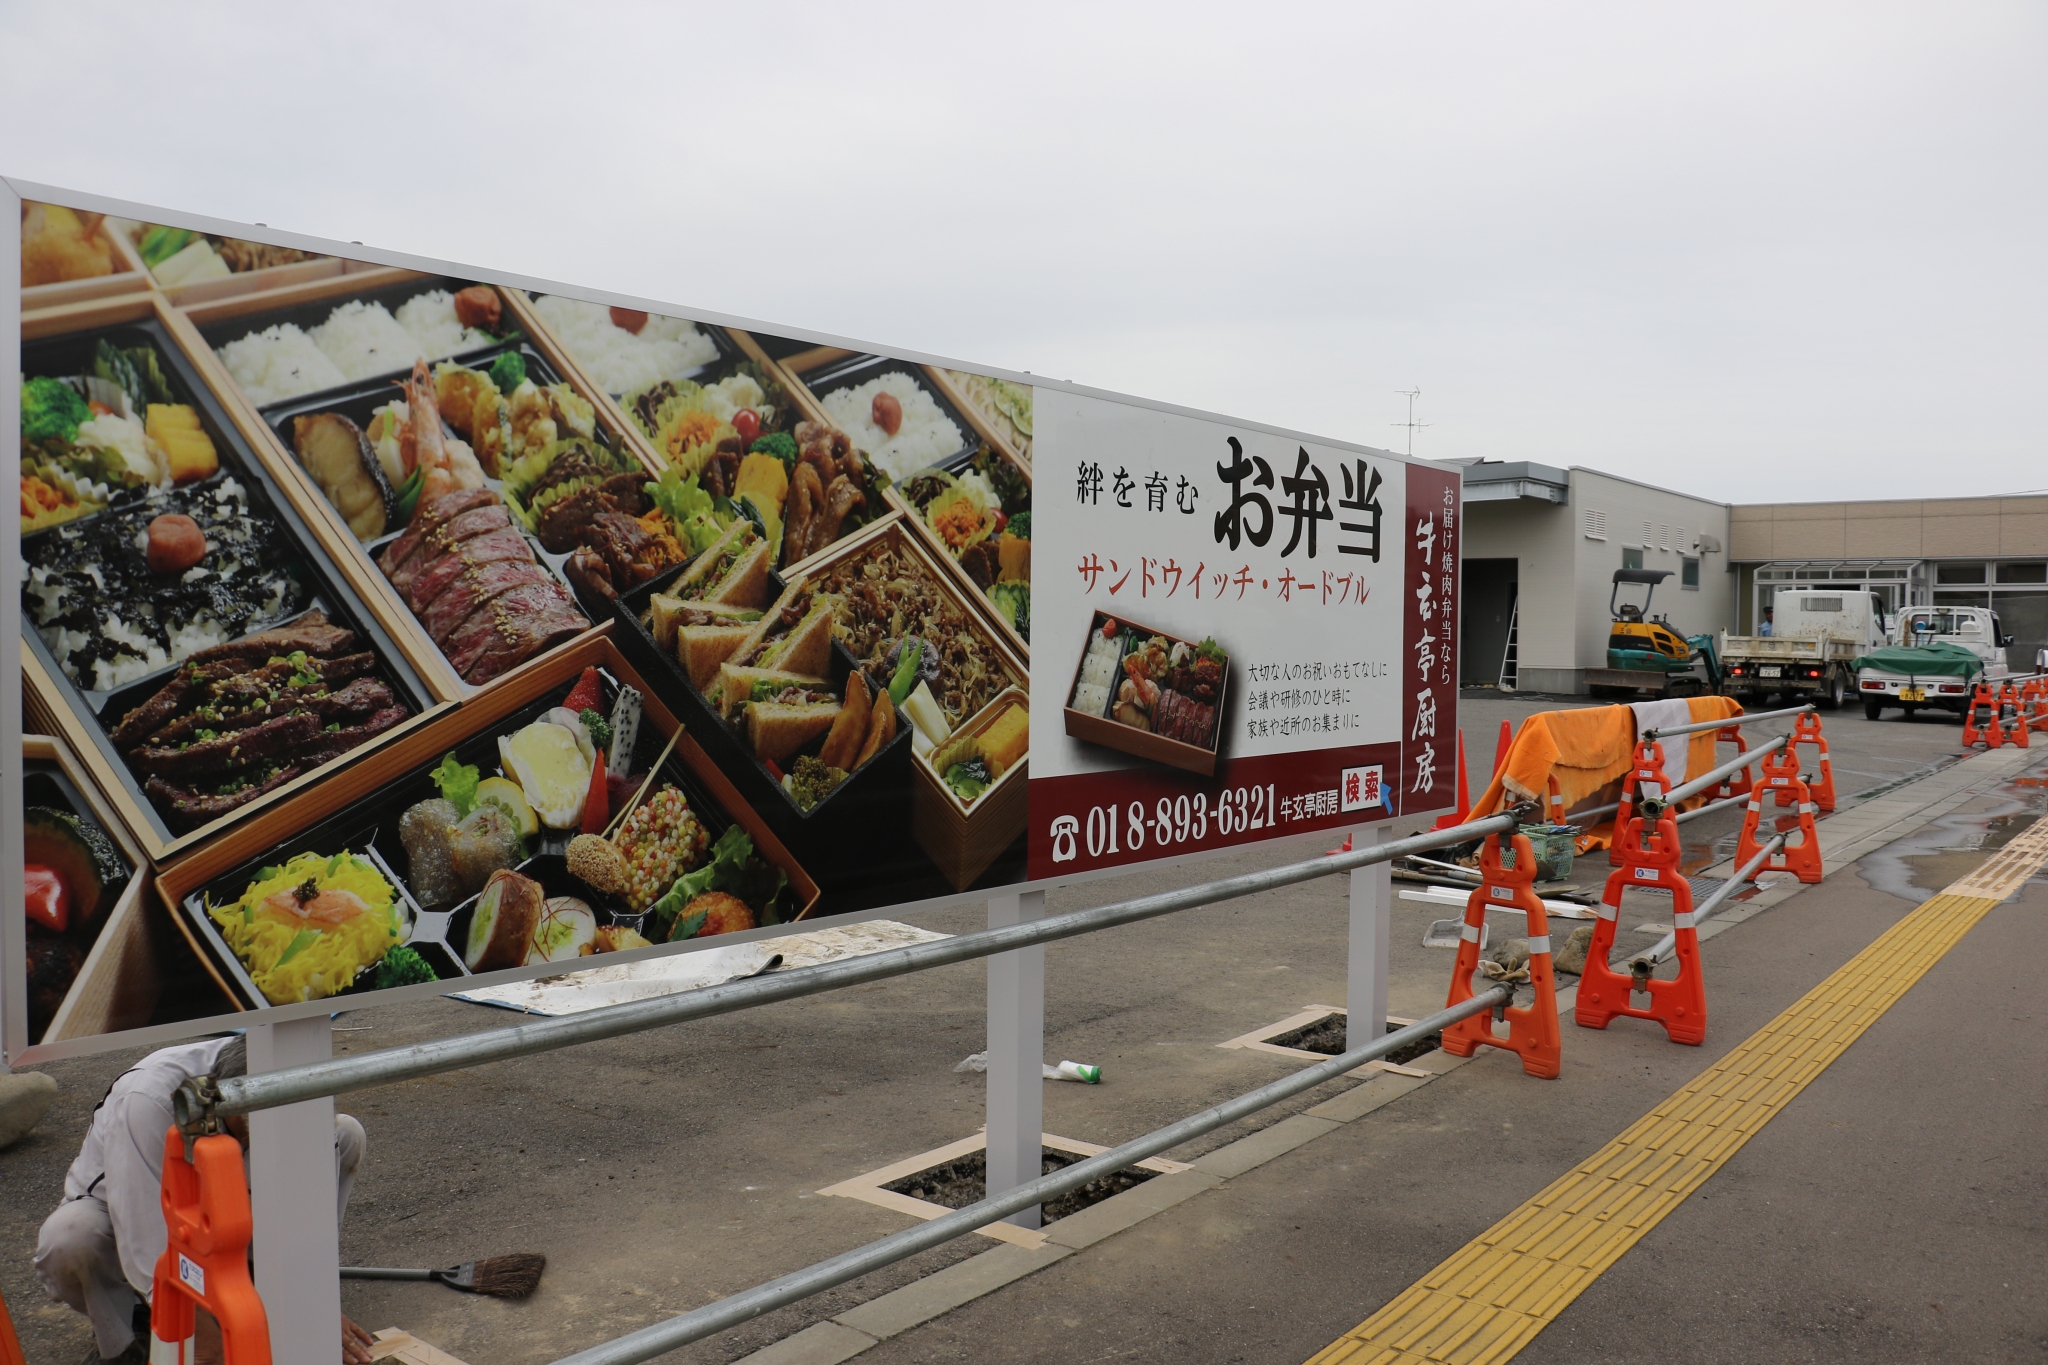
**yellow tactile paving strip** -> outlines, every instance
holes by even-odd
[[[1496,1365],[1513,1357],[1612,1264],[1718,1169],[1931,968],[1977,921],[2048,862],[2048,821],[2042,819],[1979,868],[1911,912],[1818,986],[1606,1146],[1463,1248],[1356,1328],[1313,1357],[1309,1365]]]

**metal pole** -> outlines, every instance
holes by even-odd
[[[1680,824],[1725,809],[1746,805],[1748,797],[1744,795],[1729,798],[1698,807],[1681,813],[1674,817],[1676,822]]]
[[[986,1191],[995,1196],[1042,1175],[1045,946],[1039,944],[991,956],[987,965],[987,1018]],[[998,893],[988,901],[988,924],[991,931],[1044,920],[1044,892]],[[1007,1221],[1032,1230],[1039,1226],[1039,1209],[1034,1205],[1011,1216]]]
[[[1383,862],[1352,870],[1349,880],[1346,1046],[1355,1048],[1364,1046],[1384,1034],[1389,1007],[1389,976],[1392,938],[1391,915],[1391,864]],[[1383,824],[1357,828],[1353,833],[1353,848],[1379,845],[1387,833]]]
[[[1702,722],[1685,725],[1646,729],[1640,733],[1639,739],[1652,740],[1664,737],[1739,726],[1758,721],[1797,715],[1816,711],[1817,707],[1811,703],[1803,706],[1758,713],[1741,715],[1717,721]]]
[[[333,1098],[320,1097],[250,1115],[249,1172],[252,1204],[256,1283],[269,1321],[272,1359],[279,1365],[341,1365],[337,1181]],[[323,1060],[332,1054],[329,1016],[320,1016],[252,1027],[248,1036],[248,1066],[252,1075]]]
[[[190,1080],[173,1097],[179,1125],[195,1130],[208,1120],[610,1038],[875,981],[1089,933],[1181,910],[1278,888],[1515,828],[1525,816],[1521,809],[1373,846],[1021,924],[587,1012],[218,1082]]]
[[[1042,1203],[1344,1074],[1459,1021],[1512,1002],[1512,987],[1495,987],[1409,1026],[1295,1073],[1013,1190],[823,1261],[783,1277],[564,1358],[554,1365],[634,1365],[750,1320],[762,1314],[849,1281],[1004,1218],[1025,1207]]]
[[[1755,857],[1693,910],[1694,926],[1702,923],[1743,885],[1751,880],[1773,854],[1779,851],[1786,842],[1785,835],[1778,835],[1767,842]],[[1634,954],[1630,959],[1632,968],[1642,963],[1645,974],[1659,963],[1664,955],[1672,951],[1676,942],[1674,930],[1665,934],[1652,948]]]
[[[1789,741],[1788,736],[1778,736],[1755,749],[1750,750],[1696,778],[1675,787],[1661,799],[1669,803],[1674,803],[1698,794],[1735,771],[1760,761],[1765,756],[1785,747]]]

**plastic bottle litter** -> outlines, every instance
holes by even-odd
[[[1044,1079],[1099,1084],[1101,1079],[1101,1066],[1064,1060],[1056,1066],[1042,1063],[1041,1072]],[[954,1068],[955,1073],[986,1073],[988,1064],[988,1053],[984,1051],[967,1057]]]

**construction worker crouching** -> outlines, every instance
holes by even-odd
[[[169,1242],[160,1197],[165,1134],[173,1123],[172,1096],[185,1081],[202,1076],[224,1079],[247,1074],[245,1040],[239,1036],[159,1049],[117,1078],[93,1114],[79,1154],[66,1175],[64,1200],[42,1225],[33,1265],[47,1294],[89,1318],[97,1343],[85,1361],[144,1365],[149,1355],[148,1303],[157,1262]],[[354,1117],[335,1116],[337,1220],[345,1210],[365,1145],[364,1129]],[[369,1365],[372,1338],[344,1316],[340,1325],[345,1365]],[[201,1312],[197,1351],[202,1362],[221,1359],[217,1325]],[[246,1116],[231,1116],[223,1122],[246,1153],[250,1142]]]

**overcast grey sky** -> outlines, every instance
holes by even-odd
[[[2048,341],[2048,11],[2038,4],[849,5],[132,5],[0,4],[0,173],[924,349],[1399,449],[1408,386],[1423,389],[1417,455],[1578,463],[1727,500],[1941,496],[2047,487],[2042,420]]]

